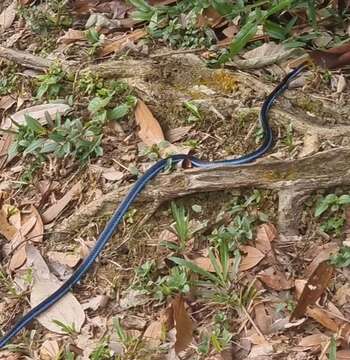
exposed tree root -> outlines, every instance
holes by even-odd
[[[251,164],[234,167],[211,169],[196,169],[181,171],[166,175],[161,175],[149,184],[137,200],[137,204],[148,202],[156,202],[157,205],[173,199],[197,193],[221,191],[240,188],[252,188],[271,189],[277,191],[279,196],[279,211],[278,224],[281,234],[287,237],[297,235],[298,215],[301,203],[305,196],[315,190],[322,188],[326,189],[336,186],[350,185],[350,148],[340,148],[323,152],[302,159],[285,161],[261,161]],[[120,189],[116,189],[78,210],[55,229],[56,231],[77,232],[94,218],[113,212],[117,205],[130,188],[130,186]]]

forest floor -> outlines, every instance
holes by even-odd
[[[323,48],[345,43],[349,36],[346,17],[330,29],[324,7],[314,9],[320,24],[316,32],[301,12],[281,9],[274,20],[283,22],[285,14],[297,17],[283,43],[281,31],[272,21],[264,23],[264,34],[256,30],[247,43],[241,43],[241,52],[223,66],[208,66],[246,28],[213,8],[193,1],[199,9],[189,10],[188,1],[150,1],[167,7],[158,13],[140,1],[132,1],[140,13],[132,15],[133,7],[121,1],[41,1],[19,0],[0,3],[0,196],[0,337],[28,311],[67,280],[91,249],[120,201],[134,183],[153,163],[171,154],[184,153],[208,160],[231,159],[255,150],[265,137],[259,123],[259,111],[264,100],[298,61],[305,61],[305,48]],[[174,169],[172,164],[146,187],[90,270],[71,293],[22,331],[0,354],[0,359],[247,359],[350,360],[350,92],[346,67],[331,71],[313,65],[301,73],[270,111],[270,121],[274,136],[273,150],[253,163],[230,168],[190,169],[184,164]],[[196,21],[187,32],[182,30],[194,10]],[[217,46],[207,45],[215,32]],[[322,61],[339,61],[327,55]],[[273,42],[272,31],[280,39]]]

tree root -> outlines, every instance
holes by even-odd
[[[350,148],[340,148],[323,152],[301,159],[285,161],[271,161],[261,160],[251,164],[234,167],[229,167],[213,169],[195,169],[180,171],[167,175],[161,175],[148,185],[136,201],[136,206],[146,202],[155,202],[157,205],[183,196],[206,192],[215,192],[240,188],[252,188],[271,189],[277,191],[279,198],[279,207],[278,226],[281,234],[287,238],[297,235],[298,214],[304,198],[313,191],[321,188],[325,189],[337,186],[345,186],[350,185]],[[79,209],[70,217],[64,220],[54,231],[60,232],[77,232],[94,218],[113,212],[120,201],[130,189],[130,185],[121,189],[116,189]],[[59,233],[53,235],[56,240]]]

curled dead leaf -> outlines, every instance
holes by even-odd
[[[192,342],[193,332],[193,323],[185,307],[185,303],[184,299],[181,295],[177,295],[171,304],[172,313],[174,322],[174,326],[176,330],[176,337],[175,348],[176,354],[186,349],[188,345]]]
[[[135,116],[136,122],[140,129],[138,135],[145,145],[150,146],[157,144],[165,140],[163,132],[158,122],[153,115],[147,106],[142,100],[138,100],[137,105],[135,111]]]
[[[240,249],[242,251],[246,254],[242,259],[239,268],[240,271],[245,271],[250,269],[256,266],[265,256],[261,251],[254,247],[250,246],[241,246]]]
[[[81,183],[79,182],[73,186],[63,197],[54,204],[47,209],[42,215],[43,222],[46,224],[52,222],[64,209],[71,201],[76,195],[80,193],[82,189],[81,187]]]
[[[283,290],[287,290],[293,287],[293,281],[290,279],[288,280],[285,275],[285,274],[275,269],[273,268],[275,267],[271,267],[261,272],[260,272],[258,276],[261,281],[266,285],[272,289],[279,291]]]
[[[332,277],[333,273],[333,268],[328,261],[322,261],[318,266],[309,278],[307,283],[304,288],[296,307],[291,315],[290,320],[294,319],[298,319],[303,317],[308,306],[313,305],[316,301],[323,293],[327,287]]]

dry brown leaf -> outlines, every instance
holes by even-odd
[[[42,217],[44,224],[46,224],[52,222],[64,209],[71,201],[76,195],[80,193],[82,189],[80,184],[82,183],[78,182],[59,200],[54,204],[47,209],[42,215]]]
[[[257,304],[254,308],[256,325],[257,325],[263,334],[267,334],[271,333],[272,320],[271,316],[267,315],[265,305],[264,303],[259,303],[261,304]],[[261,336],[258,337],[261,338]]]
[[[55,360],[59,358],[60,350],[58,343],[56,340],[45,340],[41,346],[40,349],[40,359],[43,360]]]
[[[223,16],[218,13],[213,7],[207,7],[197,18],[197,27],[201,28],[208,27],[214,28],[223,21]]]
[[[135,114],[136,122],[140,128],[138,135],[145,145],[150,146],[158,144],[164,140],[164,135],[162,130],[158,122],[153,115],[147,106],[142,100],[138,100],[137,105],[135,110]]]
[[[80,260],[81,259],[80,254],[68,253],[64,252],[52,251],[48,251],[47,255],[50,261],[55,262],[57,262],[63,265],[73,268],[77,265]]]
[[[30,212],[31,210],[30,214],[26,214],[23,218],[23,222],[24,222],[28,219],[34,217],[36,218],[36,222],[34,226],[31,230],[27,235],[26,237],[31,241],[39,243],[42,242],[43,238],[44,228],[43,222],[39,213],[36,208],[32,205],[31,204]]]
[[[183,126],[185,127],[180,127],[168,130],[166,134],[166,139],[171,143],[177,142],[178,141],[184,138],[189,133],[193,126]]]
[[[303,146],[299,154],[298,153],[298,158],[302,158],[308,156],[309,156],[317,152],[320,146],[319,137],[317,133],[310,133],[308,132],[304,135],[303,140]]]
[[[63,114],[67,112],[70,108],[70,106],[66,104],[60,103],[50,103],[46,104],[38,105],[31,107],[27,108],[17,112],[10,117],[7,117],[1,127],[4,129],[9,129],[12,127],[12,123],[11,118],[19,124],[25,124],[25,116],[28,115],[38,120],[42,125],[46,124],[46,118],[45,114],[46,112],[52,117],[50,118],[55,118],[56,114]]]
[[[327,261],[323,261],[325,262],[320,263],[311,276],[306,284],[295,309],[294,310],[291,315],[290,320],[294,319],[298,319],[304,316],[306,310],[308,306],[313,305],[316,301],[323,293],[327,287],[332,277],[333,273],[333,268]]]
[[[173,312],[173,316],[174,324],[176,331],[176,339],[175,348],[176,354],[186,349],[192,341],[193,333],[193,324],[191,319],[186,310],[185,305],[185,301],[181,295],[177,295],[171,304],[171,308]]]
[[[17,231],[17,230],[13,225],[9,223],[7,216],[6,208],[5,210],[4,207],[1,209],[0,210],[0,234],[4,236],[8,241],[12,241]]]
[[[126,47],[128,43],[137,41],[138,40],[145,36],[148,33],[143,29],[138,29],[128,34],[123,35],[114,40],[110,42],[103,46],[102,50],[100,52],[100,56],[105,56],[115,52],[119,52],[120,51]]]
[[[191,260],[191,261],[204,270],[211,272],[215,272],[214,266],[213,265],[209,258],[205,257],[198,257]]]
[[[28,233],[32,230],[36,223],[37,219],[35,216],[30,217],[16,233],[11,243],[11,249],[16,249],[13,254],[10,261],[9,267],[12,272],[19,268],[25,263],[27,256],[26,248],[27,249],[25,240]]]
[[[334,242],[332,242],[317,248],[318,249],[314,251],[314,254],[317,254],[310,264],[308,266],[305,271],[305,276],[308,277],[314,272],[319,265],[321,263],[329,259],[332,254],[336,254],[338,252],[339,248],[339,246]]]
[[[301,340],[298,344],[299,347],[314,347],[319,346],[324,343],[326,343],[328,342],[330,338],[327,336],[323,334],[314,334],[307,336],[302,339]]]
[[[0,109],[7,111],[9,109],[16,103],[16,99],[11,95],[5,95],[7,96],[2,96],[0,99]]]
[[[263,224],[258,227],[255,242],[257,250],[258,249],[263,253],[269,256],[273,255],[273,250],[272,245],[271,243],[276,239],[278,235],[276,227],[271,223],[265,223],[267,224]]]
[[[299,299],[307,282],[307,280],[301,279],[295,279],[294,283],[295,285],[296,298]]]
[[[339,350],[341,351],[337,351],[336,356],[336,360],[350,360],[350,350]]]
[[[330,317],[328,313],[321,309],[317,307],[313,307],[309,306],[306,311],[306,315],[312,318],[326,328],[332,331],[333,332],[337,332],[338,330],[338,326],[336,322]]]
[[[0,15],[0,32],[2,32],[7,29],[12,25],[14,21],[16,16],[17,0],[14,0]]]
[[[239,267],[239,271],[245,271],[250,269],[256,266],[265,256],[261,251],[254,247],[250,246],[240,246],[240,250],[247,255],[243,257]]]
[[[157,321],[152,321],[145,331],[143,337],[149,346],[149,347],[153,348],[157,348],[161,344],[163,337],[164,328],[164,324],[159,320],[155,320]]]
[[[7,162],[11,160],[8,155],[8,151],[12,143],[14,137],[13,134],[7,133],[0,139],[0,170],[5,166]]]
[[[109,299],[108,296],[104,295],[98,295],[90,299],[89,300],[89,301],[82,304],[82,306],[84,310],[91,309],[94,311],[95,311],[98,309],[107,305]]]
[[[72,29],[69,29],[64,35],[59,38],[58,38],[57,42],[60,43],[67,44],[67,45],[75,42],[80,41],[86,40],[86,35],[84,31]]]
[[[106,180],[111,181],[118,181],[124,178],[124,174],[123,172],[112,169],[108,169],[108,170],[103,172],[102,175]]]
[[[337,289],[336,293],[333,299],[339,306],[342,306],[350,303],[350,284],[347,283]]]
[[[293,287],[293,281],[286,278],[285,274],[277,270],[276,270],[272,267],[271,267],[258,274],[259,279],[266,285],[272,289],[279,291],[283,290],[287,290]]]
[[[65,331],[53,321],[57,320],[66,325],[73,326],[78,333],[85,320],[85,314],[82,307],[72,293],[68,293],[67,295],[51,307],[44,313],[37,318],[41,325],[42,325],[50,331],[62,334]],[[28,259],[27,264],[32,264],[33,272],[33,286],[31,291],[30,302],[32,308],[37,305],[59,288],[62,284],[54,275],[50,273],[49,269],[37,249],[33,245],[28,245],[27,254]]]

